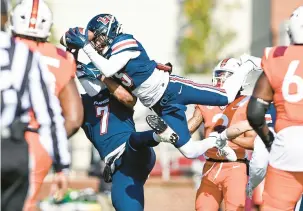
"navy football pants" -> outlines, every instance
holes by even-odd
[[[228,99],[226,94],[224,90],[216,88],[212,86],[203,84],[199,84],[194,82],[190,80],[179,76],[171,75],[169,84],[163,96],[157,104],[153,106],[153,110],[177,133],[179,137],[179,141],[174,145],[179,148],[189,141],[191,137],[190,133],[188,129],[187,121],[185,113],[186,109],[185,105],[194,104],[206,105],[217,106],[223,106],[228,104]]]
[[[144,211],[144,185],[149,175],[155,164],[156,157],[153,148],[147,147],[141,149],[137,151],[130,146],[128,141],[126,144],[126,149],[121,159],[121,164],[117,166],[117,169],[113,176],[112,185],[112,202],[114,206],[117,211]]]

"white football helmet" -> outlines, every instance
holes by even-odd
[[[301,6],[294,10],[294,11],[290,17],[289,21],[288,32],[290,39],[292,44],[303,44],[303,6]]]
[[[228,58],[221,60],[218,64],[213,70],[212,85],[218,87],[222,87],[226,79],[232,75],[235,71],[241,64],[241,63],[238,59],[232,58]]]
[[[40,38],[45,39],[50,36],[50,31],[53,21],[52,17],[52,13],[47,4],[42,0],[24,0],[15,7],[11,14],[11,24],[10,28],[15,34],[28,36],[36,38]]]

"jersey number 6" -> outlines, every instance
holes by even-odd
[[[282,93],[285,100],[291,103],[299,102],[299,101],[303,99],[303,80],[301,76],[295,75],[295,73],[298,69],[298,67],[300,62],[299,60],[295,60],[290,63],[286,74],[283,81],[282,88]],[[290,93],[290,86],[291,84],[295,84],[296,86],[296,93]],[[299,74],[302,75],[302,72],[301,69]]]

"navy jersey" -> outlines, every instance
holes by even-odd
[[[82,95],[82,100],[84,108],[84,122],[82,126],[85,132],[87,137],[94,145],[98,151],[103,160],[108,154],[127,141],[132,132],[135,132],[135,125],[133,119],[133,115],[134,111],[126,107],[117,100],[110,94],[108,89],[106,89],[101,91],[97,96],[91,97],[88,94]]]
[[[140,53],[139,56],[129,61],[124,68],[114,75],[113,77],[117,79],[126,87],[132,90],[136,89],[139,86],[150,77],[157,65],[156,61],[150,60],[150,59],[142,45],[132,35],[128,34],[122,34],[117,37],[114,40],[105,56],[107,59],[114,55],[118,54],[125,51],[136,51]]]

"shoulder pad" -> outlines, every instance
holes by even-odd
[[[133,50],[138,50],[139,45],[138,44],[137,40],[131,35],[127,34],[123,34],[119,36],[118,36],[114,43],[112,44],[111,49],[111,55],[117,54],[123,51],[128,50],[135,51]]]

